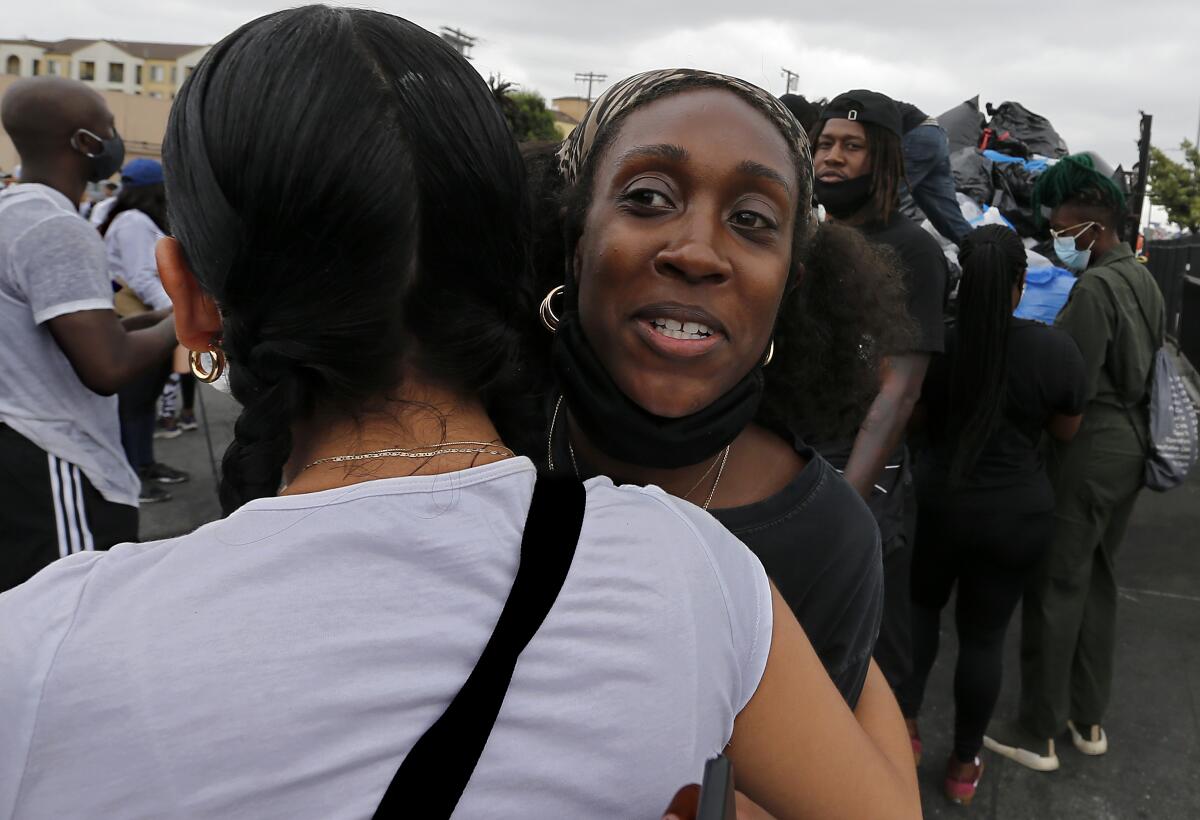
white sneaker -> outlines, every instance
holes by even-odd
[[[1104,755],[1108,749],[1108,743],[1106,735],[1103,729],[1100,725],[1085,726],[1088,732],[1086,737],[1078,731],[1076,724],[1068,719],[1068,724],[1074,745],[1082,754],[1093,756]]]
[[[1049,772],[1058,770],[1060,765],[1053,739],[1040,739],[1034,737],[1015,721],[994,722],[989,728],[983,739],[984,746],[991,751],[1035,771]]]

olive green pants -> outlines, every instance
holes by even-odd
[[[1023,604],[1020,719],[1025,728],[1041,738],[1053,738],[1064,730],[1068,718],[1079,724],[1101,724],[1110,699],[1114,655],[1118,588],[1114,563],[1143,480],[1144,449],[1127,416],[1116,410],[1089,407],[1081,433],[1070,443],[1053,447],[1047,463],[1056,494],[1055,531],[1051,546],[1027,586]]]

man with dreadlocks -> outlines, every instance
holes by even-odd
[[[1050,225],[1057,255],[1079,278],[1056,323],[1076,341],[1086,366],[1086,403],[1081,430],[1073,441],[1057,443],[1047,460],[1056,495],[1055,533],[1051,548],[1024,595],[1021,702],[1019,720],[991,726],[986,741],[988,748],[1034,770],[1049,771],[1059,768],[1054,739],[1068,727],[1077,750],[1089,755],[1105,754],[1108,739],[1101,726],[1110,695],[1114,649],[1117,596],[1114,561],[1142,482],[1148,439],[1148,384],[1155,352],[1162,344],[1165,311],[1161,294],[1153,278],[1119,234],[1125,199],[1115,184],[1096,170],[1090,156],[1080,154],[1066,157],[1038,179],[1033,198],[1034,213],[1041,215],[1043,205],[1051,208]]]
[[[901,144],[902,116],[893,99],[873,91],[857,90],[841,94],[826,105],[813,129],[814,192],[831,220],[859,228],[872,242],[890,249],[896,255],[908,292],[908,311],[917,326],[916,337],[906,350],[883,351],[888,354],[877,396],[854,439],[815,446],[867,500],[880,526],[885,576],[884,615],[874,657],[893,689],[906,679],[911,669],[911,617],[909,579],[915,521],[915,499],[904,439],[905,428],[919,396],[931,355],[944,351],[943,313],[947,273],[946,261],[935,239],[899,212],[899,195],[905,171]]]

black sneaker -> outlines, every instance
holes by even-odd
[[[199,425],[194,415],[188,412],[182,412],[178,419],[178,428],[185,432],[197,430]]]
[[[168,501],[172,499],[172,494],[165,489],[154,482],[149,480],[143,480],[141,486],[139,497],[139,504],[150,504]]]
[[[143,469],[142,474],[143,479],[151,480],[163,484],[176,484],[185,482],[189,480],[190,476],[187,472],[179,470],[158,462],[156,462]]]

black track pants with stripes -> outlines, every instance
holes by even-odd
[[[113,503],[104,499],[77,467],[44,451],[4,424],[0,424],[0,592],[24,582],[55,560],[75,552],[107,549],[116,544],[137,539],[138,516],[136,507]]]

